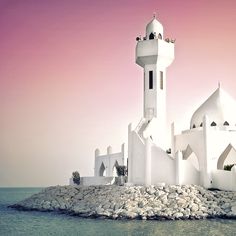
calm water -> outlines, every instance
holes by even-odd
[[[119,221],[105,220],[83,219],[76,217],[72,217],[60,214],[51,213],[29,212],[21,212],[7,208],[7,205],[14,203],[31,195],[41,190],[38,188],[0,188],[0,236],[17,235],[68,235],[66,236],[75,235],[80,235],[84,236],[89,235],[136,235],[185,235],[217,235],[221,236],[232,235],[236,235],[236,221],[230,220],[210,220],[188,221],[165,221],[161,222],[157,221]]]

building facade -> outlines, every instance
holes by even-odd
[[[224,190],[231,190],[236,191],[236,166],[232,167],[231,171],[224,170],[225,164],[236,164],[236,102],[219,86],[216,90],[194,113],[190,122],[190,129],[183,131],[179,134],[175,134],[175,126],[173,122],[171,129],[171,137],[167,138],[166,119],[166,71],[168,66],[170,66],[174,59],[175,40],[164,38],[164,32],[162,24],[154,17],[146,28],[146,35],[142,38],[137,36],[136,55],[136,63],[143,68],[144,73],[143,104],[143,115],[140,121],[137,125],[131,124],[128,127],[128,184],[139,185],[174,184],[195,184],[200,185],[206,188],[216,188]],[[120,153],[112,153],[111,147],[108,147],[107,154],[101,156],[98,148],[95,152],[95,162],[94,177],[85,177],[83,179],[90,178],[86,185],[93,184],[107,184],[116,174],[116,165],[126,165],[126,157],[123,145]]]

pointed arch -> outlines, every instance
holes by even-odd
[[[223,125],[225,126],[229,126],[229,124],[226,120]]]
[[[99,176],[106,176],[106,169],[104,164],[103,161],[99,169]]]
[[[232,151],[234,152],[235,160],[235,164],[236,162],[236,151],[234,147],[233,148],[232,144],[229,144],[226,148],[222,153],[218,159],[217,164],[217,169],[223,170],[224,168],[224,164],[230,153]]]
[[[112,172],[112,176],[118,176],[117,173],[117,168],[119,165],[117,160],[116,159],[114,166],[113,164]]]
[[[183,160],[187,160],[190,155],[191,155],[193,151],[191,147],[189,146],[191,145],[187,145],[186,149],[183,151]]]
[[[149,38],[151,40],[155,38],[155,37],[154,33],[150,33]]]
[[[160,32],[158,35],[158,39],[162,39],[162,34]]]
[[[189,160],[191,163],[196,169],[197,170],[201,169],[199,167],[199,162],[198,158],[195,153],[192,149],[190,145],[188,145],[186,149],[183,152],[183,160]]]

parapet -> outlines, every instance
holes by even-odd
[[[124,158],[125,152],[125,144],[124,142],[121,146],[121,152],[113,152],[113,150],[112,146],[108,146],[107,149],[107,153],[105,154],[101,154],[100,149],[97,148],[95,151],[95,158],[98,157],[103,156],[116,154],[121,153]]]

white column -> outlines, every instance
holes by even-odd
[[[110,177],[111,175],[112,177],[112,168],[110,162],[110,157],[112,153],[112,148],[113,147],[109,146],[107,148],[107,155],[108,159],[106,169],[106,176]]]
[[[145,139],[145,185],[147,186],[151,185],[151,149],[152,145],[150,137],[149,137]]]
[[[131,122],[128,127],[128,183],[132,183],[133,179],[132,173],[133,163],[133,133],[132,133],[134,129],[133,125]]]
[[[235,182],[236,178],[236,166],[234,165],[231,170],[231,189],[229,190],[234,191],[236,191],[236,180]]]
[[[204,154],[203,158],[204,158],[203,166],[201,176],[201,184],[206,188],[210,188],[212,184],[212,182],[211,184],[212,178],[210,170],[210,154],[208,150],[208,135],[210,126],[209,121],[207,116],[205,115],[203,119],[203,128],[204,146]]]
[[[183,156],[181,151],[178,151],[175,156],[176,170],[176,183],[177,185],[181,185],[183,180]]]
[[[122,165],[127,165],[126,161],[125,158],[126,160],[125,155],[125,144],[124,142],[121,146],[122,162],[123,161]],[[127,168],[128,168],[128,167],[127,166]]]
[[[174,121],[171,125],[171,153],[172,157],[175,157],[175,128]]]
[[[100,150],[97,148],[95,151],[95,158],[99,156],[100,154]]]
[[[95,158],[94,162],[95,160],[94,172],[94,176],[99,176],[99,172],[98,174],[99,170],[98,161],[97,159],[99,159],[96,157],[100,156],[100,150],[97,148],[95,151]]]

